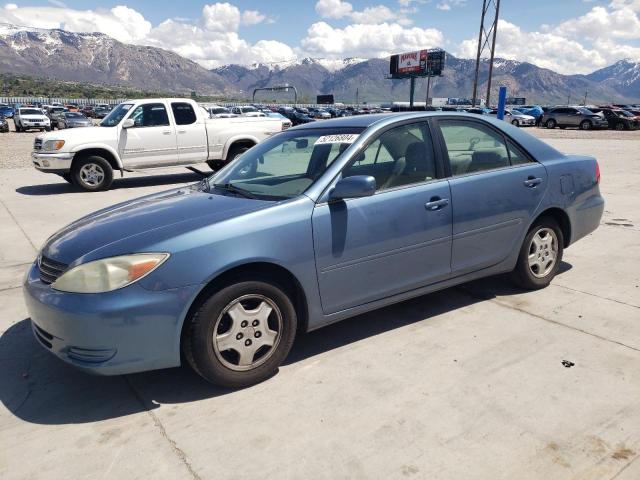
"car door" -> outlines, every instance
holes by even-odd
[[[580,112],[576,109],[572,108],[569,108],[565,110],[567,111],[565,124],[569,126],[579,126],[579,125],[581,121],[581,116]]]
[[[316,205],[312,219],[316,265],[323,310],[329,314],[404,292],[448,278],[450,274],[451,228],[450,188],[436,160],[428,124],[421,122],[397,126],[386,131],[373,141],[342,170],[342,178],[354,175],[370,175],[376,178],[377,189],[374,196],[330,202],[321,202]]]
[[[542,198],[547,185],[547,175],[545,167],[536,162],[513,141],[492,125],[472,119],[441,119],[438,124],[444,150],[443,154],[450,170],[451,201],[453,220],[453,229],[451,263],[452,275],[460,275],[498,264],[516,249]]]
[[[191,103],[185,102],[171,102],[171,108],[176,127],[177,140],[178,160],[180,164],[200,163],[206,160],[208,155],[207,136],[204,118],[199,120]]]
[[[121,158],[125,167],[140,168],[174,164],[177,162],[177,148],[175,127],[170,122],[165,103],[154,102],[141,104],[134,108],[127,118],[134,120],[134,126],[121,130],[119,146]]]

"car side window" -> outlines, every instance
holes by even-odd
[[[177,125],[189,125],[195,123],[197,118],[194,110],[192,106],[188,103],[172,103],[171,106],[174,117]]]
[[[436,178],[436,165],[434,151],[427,124],[421,123],[404,125],[393,128],[381,134],[376,140],[369,144],[361,154],[348,166],[343,171],[343,177],[358,175],[364,175],[373,176],[376,180],[376,190],[379,191],[397,187],[425,182]]]
[[[165,105],[160,103],[153,103],[149,104],[144,104],[137,107],[133,112],[130,117],[134,122],[134,127],[145,127],[168,126],[170,125]]]
[[[476,123],[452,120],[444,120],[439,123],[446,147],[452,174],[454,176],[466,175],[466,174],[502,168],[510,166],[509,154],[503,136],[487,126]]]
[[[509,152],[510,159],[511,165],[518,165],[531,163],[529,157],[518,147],[511,141],[507,139],[507,144]]]

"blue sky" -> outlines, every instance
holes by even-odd
[[[209,67],[230,63],[275,62],[308,56],[329,58],[384,56],[398,51],[439,46],[458,56],[473,57],[479,22],[481,0],[276,0],[266,1],[234,0],[224,3],[194,1],[164,2],[148,0],[110,2],[85,0],[38,0],[19,2],[14,1],[0,9],[0,22],[18,23],[43,28],[63,28],[75,31],[100,31],[128,43],[147,44],[169,49]],[[640,61],[640,0],[502,0],[497,55],[512,59],[527,61],[565,73],[586,73],[626,57]]]

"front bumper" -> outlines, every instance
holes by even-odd
[[[76,294],[56,291],[40,280],[38,266],[34,261],[24,280],[23,290],[26,306],[31,318],[34,335],[40,344],[65,362],[90,373],[105,375],[125,374],[149,370],[180,366],[180,337],[182,321],[198,289],[197,285],[161,291],[150,291],[136,283],[122,289],[102,294]]]
[[[32,161],[35,168],[43,172],[60,173],[65,173],[70,171],[72,162],[74,155],[73,153],[52,153],[32,152]]]

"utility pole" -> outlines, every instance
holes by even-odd
[[[359,88],[357,88],[356,91],[356,104],[359,108]]]
[[[427,77],[427,86],[426,95],[425,110],[430,104],[429,100],[430,96],[430,89],[431,77],[430,73]]]
[[[586,89],[585,93],[583,105],[586,106],[587,104],[588,89],[587,91]]]
[[[483,0],[477,52],[473,90],[472,101],[472,106],[476,106],[478,90],[480,63],[484,53],[488,51],[490,56],[487,87],[486,106],[490,106],[490,99],[493,65],[495,51],[496,39],[500,5],[500,0]]]

